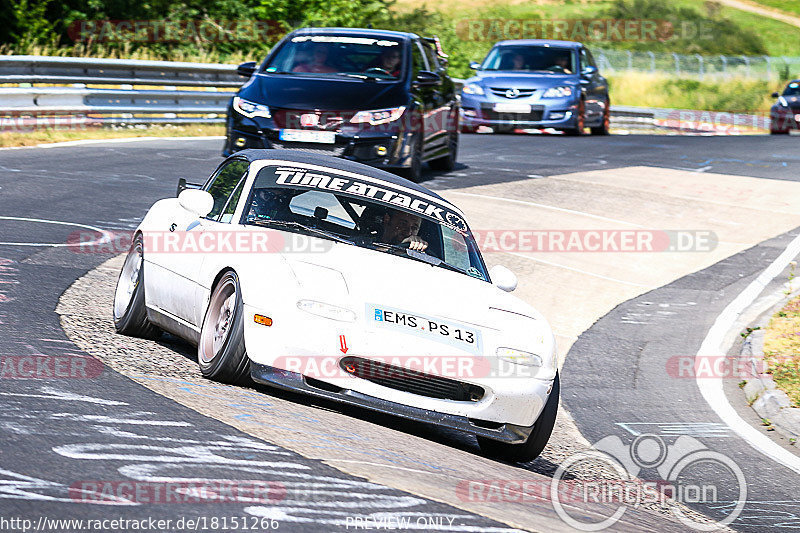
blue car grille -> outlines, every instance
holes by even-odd
[[[514,98],[512,99],[531,97],[534,93],[536,89],[516,89],[516,96],[509,96],[507,91],[512,91],[515,89],[508,87],[490,87],[490,91],[491,91],[493,95],[506,98]]]

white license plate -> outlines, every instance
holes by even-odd
[[[296,142],[306,142],[317,143],[334,144],[336,132],[308,130],[281,129],[279,133],[279,139],[283,141]]]
[[[527,104],[509,103],[496,103],[493,107],[494,112],[511,113],[531,113],[531,106]]]
[[[392,329],[420,337],[454,346],[478,354],[482,354],[482,341],[480,332],[476,329],[471,328],[459,323],[410,313],[397,309],[377,305],[367,304],[367,316],[373,319],[372,323],[375,327]]]

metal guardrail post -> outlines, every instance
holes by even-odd
[[[674,59],[675,68],[675,72],[678,76],[680,73],[680,62],[679,57],[677,53],[672,53],[672,55]]]
[[[655,55],[652,51],[648,51],[647,54],[649,55],[650,59],[650,72],[654,74],[656,70]]]
[[[704,76],[704,62],[703,57],[699,54],[695,54],[695,56],[698,60],[699,66],[699,76],[700,80],[703,80]]]

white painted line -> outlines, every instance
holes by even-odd
[[[60,247],[75,246],[79,247],[84,246],[91,246],[106,243],[111,241],[111,235],[108,231],[92,226],[77,223],[21,217],[7,216],[0,216],[0,220],[14,220],[19,221],[41,223],[63,225],[84,228],[100,233],[103,236],[93,241],[84,242],[80,241],[76,243],[31,243],[9,242],[0,242],[0,245],[23,246],[37,246]]]
[[[458,191],[446,191],[445,194],[451,194],[495,200],[541,208],[587,217],[614,223],[636,227],[643,228],[644,226],[630,222],[614,219],[580,211],[563,208],[532,202],[493,196],[480,194],[462,192]]]
[[[800,474],[800,457],[786,450],[741,418],[728,400],[723,389],[723,378],[705,378],[697,377],[696,381],[701,393],[709,405],[729,428],[736,433],[752,447],[767,457]],[[797,236],[776,259],[727,306],[718,317],[706,336],[697,354],[697,358],[715,356],[722,353],[725,338],[739,316],[759,295],[768,284],[783,271],[800,252],[800,236]]]
[[[516,252],[502,252],[507,254],[523,258],[537,262],[564,269],[590,276],[610,281],[637,287],[645,288],[649,288],[650,285],[641,284],[609,277],[598,274],[580,269],[559,264],[532,257]]]
[[[95,144],[132,142],[155,140],[224,140],[225,136],[178,136],[174,137],[152,136],[146,137],[110,138],[112,139],[89,139],[51,143],[45,143],[32,146],[10,147],[6,147],[0,148],[0,150],[8,150],[25,149],[62,147],[79,146]]]

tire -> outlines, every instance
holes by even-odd
[[[448,155],[429,161],[429,165],[432,169],[442,171],[451,171],[455,169],[459,141],[458,132],[451,132],[448,142],[449,146]]]
[[[203,376],[216,381],[233,384],[245,384],[250,382],[249,371],[249,359],[245,350],[244,335],[243,306],[239,279],[234,271],[227,271],[222,276],[213,289],[204,318],[198,345],[198,363]]]
[[[591,135],[598,135],[602,136],[609,135],[610,131],[610,101],[606,100],[603,116],[602,122],[600,126],[590,128]]]
[[[511,462],[522,463],[530,462],[540,455],[544,449],[552,433],[557,415],[560,392],[560,379],[557,372],[552,390],[544,407],[534,425],[531,433],[526,442],[519,444],[511,444],[482,437],[477,437],[480,448],[486,455]]]
[[[162,331],[148,321],[145,304],[143,241],[141,234],[137,234],[135,237],[121,270],[116,287],[112,313],[116,332],[125,335],[152,339],[158,337]]]
[[[583,135],[585,127],[585,102],[581,99],[578,107],[577,118],[578,123],[576,127],[563,130],[566,135],[573,136],[578,136]]]
[[[403,177],[411,181],[416,183],[420,181],[422,176],[422,134],[419,134],[419,136],[415,143],[413,150],[411,166],[408,168],[399,169],[398,174]]]

